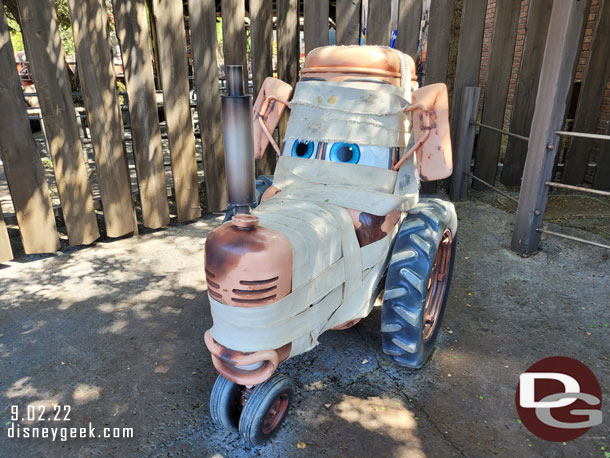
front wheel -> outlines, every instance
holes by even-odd
[[[412,208],[400,227],[393,250],[387,274],[382,312],[382,324],[381,328],[383,351],[390,356],[399,365],[414,368],[422,367],[433,350],[445,309],[449,291],[456,246],[457,226],[457,218],[453,204],[437,199],[423,199]]]
[[[241,386],[234,383],[219,375],[216,380],[212,389],[209,406],[211,416],[214,422],[220,426],[228,430],[237,430],[240,416],[241,408],[240,400],[241,396]]]
[[[239,420],[239,431],[243,439],[254,445],[267,441],[276,433],[286,416],[292,402],[294,391],[293,384],[289,377],[281,374],[275,373],[266,381],[256,386],[248,396]]]

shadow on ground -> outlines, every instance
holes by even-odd
[[[381,352],[379,308],[352,330],[324,334],[317,349],[286,362],[281,369],[295,380],[297,396],[289,419],[276,438],[264,447],[248,448],[235,433],[218,430],[209,419],[207,403],[216,374],[203,343],[203,332],[211,326],[203,269],[203,248],[206,234],[221,221],[217,218],[203,219],[195,223],[28,262],[14,262],[0,272],[0,456],[376,456],[603,456],[602,445],[610,449],[609,421],[567,445],[539,440],[518,423],[513,397],[520,372],[545,356],[562,355],[579,358],[597,374],[605,396],[610,395],[610,360],[609,257],[605,251],[567,241],[545,240],[540,253],[529,258],[518,257],[509,250],[512,215],[482,202],[473,200],[459,204],[460,231],[454,280],[437,350],[424,368],[417,372],[394,366]],[[36,425],[85,427],[90,421],[97,432],[106,427],[133,427],[133,439],[30,439],[7,438],[13,404],[27,417],[27,406],[72,406],[69,422],[40,422]],[[22,428],[34,425],[26,419],[19,422]]]

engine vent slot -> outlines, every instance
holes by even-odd
[[[235,289],[232,290],[234,294],[242,296],[251,296],[256,295],[265,294],[277,289],[277,285],[268,288],[260,289],[253,289],[249,290]]]
[[[272,283],[278,280],[280,278],[277,276],[270,279],[262,280],[252,280],[254,281],[244,280],[240,281],[240,284],[247,286],[266,285],[264,284]]]
[[[232,301],[236,303],[245,304],[263,304],[268,302],[276,298],[277,296],[276,294],[272,294],[274,295],[258,298],[232,298]]]

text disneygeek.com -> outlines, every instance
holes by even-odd
[[[59,422],[70,422],[71,407],[67,405],[61,406],[56,405],[47,410],[44,406],[35,406],[29,405],[26,409],[22,410],[14,404],[11,408],[11,419],[4,424],[7,428],[7,436],[11,439],[35,439],[39,438],[65,442],[71,439],[116,439],[133,438],[133,428],[127,427],[111,427],[95,428],[91,422],[84,426],[55,426]],[[50,422],[44,425],[23,425],[19,421],[36,422]]]

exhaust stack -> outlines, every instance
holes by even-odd
[[[252,110],[252,97],[244,93],[243,65],[226,65],[227,96],[222,96],[222,114],[225,160],[228,195],[228,203],[235,206],[234,214],[249,213],[252,205],[256,203],[255,180],[254,149]]]

